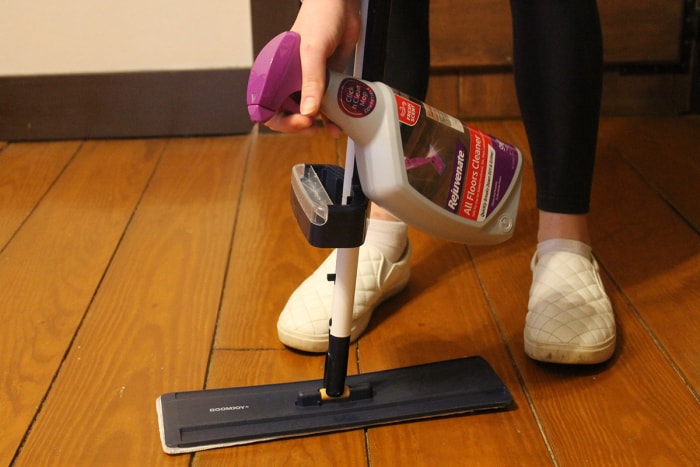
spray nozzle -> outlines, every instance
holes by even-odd
[[[300,45],[300,37],[298,33],[289,31],[280,34],[267,43],[258,55],[251,69],[247,91],[247,102],[249,115],[252,121],[258,123],[263,123],[270,119],[280,110],[295,113],[299,112],[299,94],[301,89],[302,77],[299,49]]]

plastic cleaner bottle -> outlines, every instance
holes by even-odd
[[[519,149],[485,133],[465,125],[457,119],[379,82],[370,82],[336,72],[329,72],[326,91],[321,106],[321,112],[343,130],[355,143],[357,169],[363,192],[372,201],[405,222],[432,235],[452,241],[469,244],[495,244],[511,238],[516,220],[522,177],[522,155]],[[298,93],[301,88],[301,68],[299,56],[300,35],[286,31],[270,41],[258,56],[252,68],[248,89],[248,105],[251,119],[256,122],[265,122],[280,110],[298,112]]]

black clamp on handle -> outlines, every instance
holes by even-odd
[[[291,205],[298,225],[310,244],[322,248],[354,248],[362,245],[365,237],[368,213],[369,201],[362,191],[359,180],[353,179],[350,196],[346,204],[342,204],[343,192],[344,169],[338,166],[323,164],[298,164],[293,167],[292,174]]]

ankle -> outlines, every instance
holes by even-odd
[[[378,205],[371,203],[370,206],[370,216],[369,214],[370,219],[377,219],[387,221],[401,221],[388,211]]]
[[[591,245],[591,240],[588,225],[588,214],[583,214],[579,215],[573,214],[564,214],[548,212],[539,210],[539,225],[537,237],[537,242],[544,242],[549,240],[558,239],[572,240],[581,242],[587,245]]]

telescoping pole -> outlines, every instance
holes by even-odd
[[[350,344],[350,340],[359,253],[359,248],[338,248],[337,254],[334,291],[333,292],[328,351],[326,355],[324,375],[324,385],[326,396],[332,398],[345,397],[348,393],[345,384]],[[381,81],[383,77],[391,0],[361,0],[361,13],[363,28],[356,48],[353,75],[372,81]],[[343,187],[343,204],[348,204],[355,165],[355,146],[352,140],[348,139],[345,164],[345,175]]]

